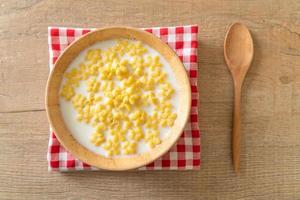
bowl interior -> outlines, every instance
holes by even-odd
[[[165,43],[155,36],[139,29],[124,27],[110,27],[96,30],[85,35],[70,45],[60,56],[56,62],[48,80],[46,91],[46,109],[49,121],[58,139],[65,148],[77,158],[86,163],[99,168],[111,170],[124,170],[137,168],[147,164],[153,161],[170,149],[180,136],[188,118],[190,110],[191,96],[190,86],[188,77],[184,67],[180,60],[173,50]],[[64,73],[73,59],[77,57],[81,51],[97,42],[110,39],[116,39],[118,38],[123,38],[139,40],[149,45],[163,56],[169,64],[175,76],[178,86],[179,104],[177,112],[178,116],[174,124],[168,137],[163,140],[161,144],[157,146],[153,149],[145,153],[127,157],[110,158],[99,155],[87,149],[75,140],[65,124],[60,108],[59,101],[59,92]]]

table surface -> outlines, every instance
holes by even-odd
[[[298,199],[300,195],[300,31],[300,1],[265,0],[241,1],[227,0],[221,1],[213,0],[191,1],[193,0],[133,1],[80,1],[1,0],[0,19],[0,177],[0,199],[150,199]],[[95,172],[49,173],[47,169],[46,155],[48,140],[48,124],[44,106],[44,90],[49,71],[48,64],[47,26],[100,27],[112,25],[126,25],[138,27],[184,25],[186,24],[199,24],[199,82],[200,95],[199,118],[202,135],[202,169],[198,171],[165,171]],[[225,32],[231,22],[241,21],[250,28],[253,35],[255,50],[254,61],[243,86],[242,107],[242,141],[241,172],[239,176],[234,174],[231,161],[232,100],[233,96],[232,80],[223,59],[223,43]]]

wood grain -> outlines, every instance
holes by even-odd
[[[232,0],[216,1],[197,0],[132,1],[122,1],[108,0],[99,2],[91,1],[56,1],[18,0],[6,1],[2,0],[0,4],[0,133],[0,199],[163,199],[299,199],[300,193],[300,99],[300,2],[296,0],[292,1],[268,0],[238,1]],[[202,169],[198,171],[113,172],[47,173],[46,155],[48,139],[48,125],[44,108],[44,91],[48,75],[47,26],[100,27],[108,25],[124,25],[140,27],[179,25],[182,24],[199,24],[199,65],[200,113],[199,120],[202,133]],[[233,96],[232,81],[223,59],[223,41],[228,25],[236,21],[241,21],[249,27],[253,37],[255,49],[254,60],[244,83],[242,101],[242,137],[241,171],[239,176],[235,176],[231,163],[231,132]]]

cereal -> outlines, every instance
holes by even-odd
[[[150,148],[154,148],[162,142],[160,136],[160,129],[163,127],[172,127],[177,116],[171,103],[172,97],[175,91],[168,80],[167,73],[163,71],[162,64],[159,56],[151,56],[148,52],[147,48],[139,41],[135,42],[123,39],[117,41],[115,45],[105,50],[101,49],[92,49],[88,50],[82,63],[77,67],[66,72],[64,76],[65,80],[60,93],[61,97],[67,101],[71,102],[73,107],[77,113],[77,118],[81,123],[85,123],[93,126],[94,130],[90,138],[90,142],[97,147],[102,148],[106,151],[108,156],[124,155],[136,154],[139,142],[144,141]],[[81,84],[86,84],[86,89],[87,95],[75,92]],[[154,111],[150,113],[146,111],[146,107],[153,107]]]
[[[159,131],[154,129],[155,130],[151,130],[147,132],[145,139],[148,144],[149,144],[150,148],[154,148],[156,146],[161,143],[161,141],[159,137]]]
[[[137,143],[135,142],[130,142],[126,141],[123,146],[124,152],[124,153],[128,155],[129,154],[134,154],[136,153]]]
[[[99,132],[95,132],[95,134],[94,132],[91,138],[91,142],[96,146],[99,146],[103,143],[105,142],[105,138],[103,133]]]

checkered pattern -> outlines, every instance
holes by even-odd
[[[197,25],[190,25],[188,26],[164,27],[148,28],[144,29],[160,38],[170,46],[177,54],[183,63],[188,73],[190,79],[192,95],[191,110],[190,117],[185,127],[183,132],[176,145],[173,146],[170,151],[152,163],[139,169],[144,170],[157,170],[162,169],[166,170],[189,169],[200,169],[200,133],[198,127],[198,100],[197,77],[197,49],[198,43],[197,39],[198,29]],[[97,169],[74,158],[71,154],[67,152],[57,139],[54,132],[52,130],[50,134],[48,153],[47,155],[48,163],[48,167],[50,171],[55,170],[65,171],[74,170],[97,170]],[[48,32],[48,39],[50,59],[50,70],[53,66],[58,57],[65,48],[78,38],[95,29],[68,28],[57,27],[49,27]]]

